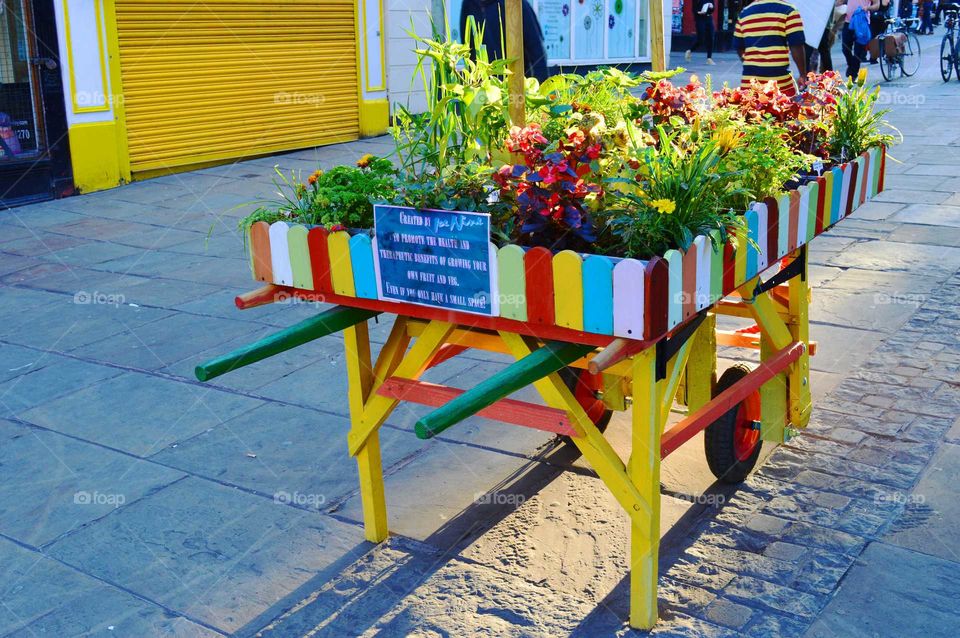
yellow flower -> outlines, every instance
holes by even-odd
[[[862,87],[865,83],[867,78],[868,70],[866,67],[862,67],[859,71],[857,78],[857,84]]]
[[[713,137],[721,153],[725,154],[736,148],[739,144],[739,135],[733,127],[726,126],[717,129],[714,133]]]
[[[369,166],[374,157],[373,155],[368,153],[363,156],[358,160],[357,159],[356,165],[361,168],[365,168]]]
[[[674,201],[667,199],[658,199],[650,202],[651,207],[657,210],[662,214],[671,214],[676,210],[676,205]]]
[[[629,142],[629,134],[627,129],[627,125],[625,121],[620,121],[613,130],[613,138],[615,145],[621,148],[625,148]]]
[[[313,186],[323,174],[323,171],[318,169],[308,177],[308,183]]]

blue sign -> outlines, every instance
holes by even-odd
[[[481,213],[429,210],[383,205],[377,205],[375,210],[376,262],[379,299],[414,303],[439,308],[494,316],[490,262],[490,215]]]

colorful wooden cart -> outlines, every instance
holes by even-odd
[[[656,623],[661,460],[705,429],[708,463],[720,480],[740,482],[755,465],[762,441],[782,442],[808,422],[811,409],[808,316],[807,244],[883,189],[886,150],[877,148],[797,189],[753,206],[746,214],[748,230],[733,244],[714,245],[710,237],[698,237],[686,253],[677,251],[646,261],[506,246],[489,251],[497,291],[493,317],[385,300],[379,292],[371,236],[284,224],[255,223],[250,232],[251,268],[264,287],[236,298],[238,308],[249,308],[291,297],[327,302],[335,307],[264,340],[197,367],[197,377],[204,381],[334,332],[344,331],[351,420],[348,446],[359,467],[366,539],[380,543],[388,534],[378,429],[401,400],[435,407],[415,427],[418,437],[428,439],[472,415],[568,436],[631,518],[631,626],[648,629]],[[424,371],[469,349],[508,353],[517,361],[472,388],[460,389],[419,381]],[[625,463],[601,433],[611,410],[631,410],[633,448]],[[759,367],[734,366],[717,379],[717,348],[719,344],[760,349]],[[392,332],[374,361],[366,321],[381,313],[396,315]],[[716,315],[752,318],[757,329],[744,331],[717,330]],[[531,383],[546,405],[506,398]],[[674,402],[687,405],[687,417],[665,430]]]

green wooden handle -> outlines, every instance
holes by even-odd
[[[550,342],[467,391],[446,404],[418,420],[415,426],[416,435],[421,439],[429,439],[457,423],[516,391],[540,379],[565,367],[596,349],[592,346],[557,342]]]
[[[195,374],[198,380],[207,381],[232,371],[288,350],[321,337],[329,335],[376,316],[379,312],[342,306],[337,306],[256,342],[201,364],[195,368]]]

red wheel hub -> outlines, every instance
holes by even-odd
[[[737,409],[734,430],[734,453],[738,461],[744,461],[750,458],[760,443],[760,430],[755,424],[759,422],[760,414],[760,402],[759,395],[755,393],[742,400]]]
[[[591,420],[594,424],[598,423],[603,416],[606,408],[602,400],[597,398],[596,394],[602,387],[602,375],[594,375],[586,370],[580,370],[574,390],[574,397],[583,408]]]

